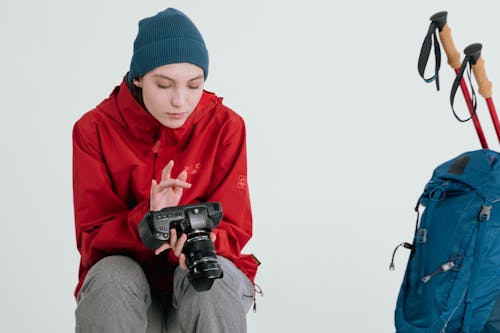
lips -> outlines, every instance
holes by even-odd
[[[176,119],[181,119],[185,117],[185,113],[168,113],[166,114],[169,118]]]

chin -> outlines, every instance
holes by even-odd
[[[184,118],[183,120],[171,121],[173,120],[165,121],[161,122],[164,126],[172,129],[176,129],[180,127],[184,124],[186,120]]]

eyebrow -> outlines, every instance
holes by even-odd
[[[172,81],[177,81],[169,77],[162,74],[154,74],[153,77],[156,77],[166,79]],[[205,76],[202,75],[198,75],[200,76],[197,76],[187,81],[194,81],[200,79],[201,79]]]

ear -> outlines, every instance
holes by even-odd
[[[143,86],[142,78],[134,78],[133,80],[133,84],[138,87],[140,88],[144,87]]]

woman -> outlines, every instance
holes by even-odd
[[[77,299],[76,332],[246,332],[246,315],[253,301],[254,293],[253,281],[259,262],[251,255],[242,255],[241,250],[252,236],[252,220],[246,177],[245,127],[242,118],[222,104],[222,99],[203,89],[208,73],[208,53],[202,36],[190,19],[180,11],[170,8],[140,21],[129,72],[108,98],[76,122],[73,132],[73,183],[77,247],[81,255],[78,285],[75,292]],[[194,290],[188,281],[185,260],[182,250],[187,235],[178,235],[172,228],[170,241],[154,251],[144,247],[136,227],[146,214],[167,207],[213,201],[221,202],[225,216],[211,235],[224,276],[216,280],[209,291],[201,292]]]

